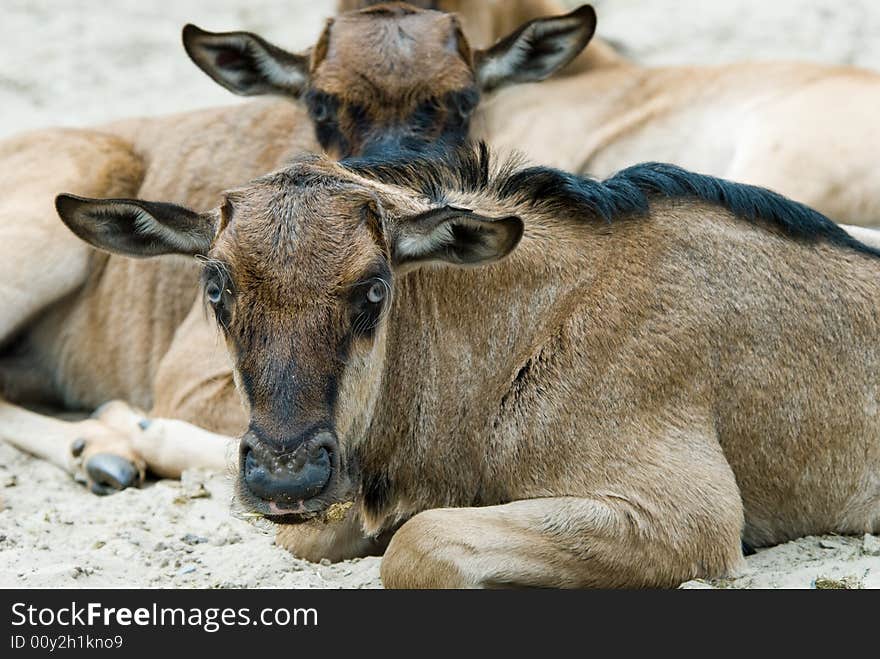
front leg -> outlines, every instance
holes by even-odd
[[[159,419],[142,419],[139,424],[142,431],[133,436],[133,447],[146,462],[152,472],[163,478],[179,478],[185,470],[195,468],[218,472],[230,472],[236,470],[238,439],[211,432],[179,419],[157,418]]]
[[[108,494],[127,487],[139,485],[144,479],[145,465],[140,456],[132,449],[129,434],[104,422],[104,410],[99,409],[94,417],[78,421],[66,421],[34,412],[0,399],[0,439],[26,452],[52,463],[89,485],[90,489],[97,494]]]
[[[176,419],[160,418],[150,418],[124,401],[107,402],[97,409],[92,417],[106,427],[113,430],[123,439],[128,451],[137,457],[153,474],[165,478],[179,478],[185,470],[195,468],[218,472],[226,471],[235,462],[232,458],[237,439],[211,432],[190,423]]]
[[[383,584],[391,588],[551,587],[556,588],[673,587],[694,577],[719,577],[735,569],[742,561],[740,539],[741,515],[735,510],[718,510],[714,517],[705,519],[700,533],[694,533],[688,518],[694,511],[678,511],[682,514],[654,520],[628,501],[611,497],[585,498],[562,497],[526,500],[481,508],[437,509],[420,513],[405,524],[391,540],[381,567]]]
[[[730,574],[742,565],[741,536],[744,524],[743,506],[735,476],[721,449],[710,415],[678,406],[674,412],[651,410],[627,424],[633,432],[613,437],[597,436],[563,454],[564,442],[560,441],[553,459],[565,463],[554,469],[547,462],[520,465],[527,480],[540,473],[547,491],[578,495],[541,497],[526,490],[510,503],[479,508],[437,509],[421,512],[404,524],[392,539],[382,563],[382,576],[385,586],[415,588],[460,587],[674,587],[694,577],[710,578]]]

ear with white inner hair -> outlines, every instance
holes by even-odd
[[[183,29],[182,38],[185,50],[194,63],[219,84],[236,94],[245,96],[271,94],[299,97],[306,85],[309,73],[309,56],[291,53],[272,44],[257,35],[243,31],[218,33],[205,31],[189,23]]]
[[[589,5],[584,5],[565,15],[535,19],[526,23],[487,50],[479,50],[474,53],[475,67],[478,81],[483,91],[491,91],[510,84],[541,81],[545,79],[572,61],[586,46],[595,32],[597,21],[595,10]]]
[[[217,216],[212,213],[200,214],[175,204],[123,199],[90,199],[67,194],[56,196],[56,209],[63,222],[82,240],[101,250],[132,257],[148,257],[166,254],[201,255],[207,254],[213,241],[217,227]]]
[[[467,209],[445,206],[399,220],[392,242],[392,260],[396,266],[434,262],[443,262],[459,265],[479,265],[494,262],[508,255],[517,245],[522,237],[524,226],[521,218],[510,216],[496,219],[483,216]]]

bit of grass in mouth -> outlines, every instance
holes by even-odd
[[[348,511],[353,505],[352,500],[347,502],[338,502],[329,506],[323,515],[323,521],[326,523],[337,523],[342,521],[345,517]]]

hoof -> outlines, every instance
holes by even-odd
[[[125,458],[109,453],[100,453],[89,458],[85,466],[91,485],[91,492],[100,495],[110,494],[140,484],[140,472],[134,464]]]
[[[77,438],[71,446],[71,453],[73,457],[80,457],[82,454],[86,446],[86,440],[82,438]]]

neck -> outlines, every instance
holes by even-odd
[[[481,268],[426,268],[406,274],[397,281],[395,299],[388,321],[386,355],[381,392],[368,436],[360,448],[358,461],[363,472],[365,517],[368,525],[377,528],[390,516],[406,516],[427,507],[470,505],[504,500],[504,492],[495,491],[491,474],[502,453],[495,439],[501,410],[536,349],[550,341],[583,288],[590,285],[593,270],[590,266],[602,257],[590,240],[576,239],[573,228],[531,222],[519,247],[504,261]],[[583,226],[576,233],[583,238]]]

